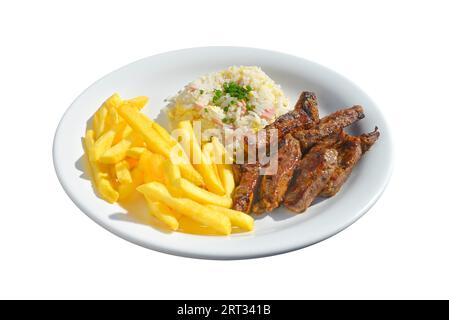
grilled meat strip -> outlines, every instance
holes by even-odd
[[[364,153],[376,142],[380,134],[376,127],[375,131],[359,136],[354,136],[346,135],[342,136],[339,142],[334,146],[338,152],[338,165],[326,186],[321,192],[320,196],[325,197],[332,197],[339,191],[350,175],[353,169]]]
[[[301,142],[302,151],[308,150],[309,148],[318,143],[325,137],[330,135],[347,126],[359,120],[364,118],[363,108],[360,106],[353,106],[353,107],[337,111],[321,119],[317,125],[310,129],[304,130],[305,129],[295,130],[294,129],[293,136]]]
[[[378,131],[378,127],[376,126],[374,131],[366,134],[362,134],[360,137],[361,142],[362,146],[362,151],[363,153],[367,152],[370,148],[378,139],[380,135],[380,132]]]
[[[301,151],[299,142],[289,134],[287,134],[283,145],[279,148],[278,155],[278,168],[276,174],[272,175],[265,175],[261,177],[260,187],[259,200],[253,207],[252,211],[259,214],[264,212],[271,211],[280,205],[287,190],[289,183],[298,164],[301,158]]]
[[[259,176],[259,164],[258,163],[254,164],[249,164],[241,165],[241,174],[240,181],[239,185],[235,188],[233,196],[233,209],[236,210],[248,213],[250,212],[253,200],[258,186]]]
[[[306,128],[310,127],[319,121],[319,115],[317,105],[317,99],[314,93],[305,91],[301,93],[299,98],[293,110],[279,117],[271,124],[265,127],[267,131],[267,145],[269,142],[269,129],[278,129],[278,140],[283,141],[285,136],[293,129]],[[258,165],[253,165],[243,164],[238,167],[234,166],[234,175],[239,182],[234,192],[233,200],[234,204],[234,209],[246,212],[250,211],[255,192],[258,186],[259,174]],[[247,141],[245,141],[244,147],[246,154],[247,146]]]
[[[318,123],[320,119],[319,117],[318,102],[316,94],[312,92],[307,91],[303,91],[300,96],[294,108],[295,111],[300,112],[304,112],[308,117],[311,121],[313,123]]]
[[[311,149],[303,158],[299,163],[297,176],[292,179],[292,182],[284,198],[284,205],[291,210],[299,213],[304,212],[327,184],[337,165],[338,152],[334,149],[330,148],[325,144],[318,144]]]
[[[271,124],[265,127],[265,129],[268,133],[270,129],[278,129],[278,139],[281,141],[286,134],[295,130],[304,129],[310,127],[319,122],[319,116],[317,99],[316,95],[312,92],[305,91],[301,93],[299,98],[295,106],[294,110],[284,114],[279,117]]]
[[[240,164],[234,164],[236,163],[232,164],[232,170],[234,178],[235,183],[237,186],[240,182],[242,173],[242,169]]]

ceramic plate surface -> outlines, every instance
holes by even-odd
[[[392,170],[392,144],[389,130],[380,110],[370,98],[354,84],[335,72],[312,62],[286,54],[258,49],[235,47],[206,47],[175,51],[149,57],[130,64],[105,76],[86,89],[72,104],[63,116],[56,132],[53,149],[54,164],[59,179],[64,189],[76,205],[93,220],[111,232],[134,243],[154,250],[182,256],[215,259],[241,259],[268,256],[302,248],[328,238],[349,226],[369,210],[381,195],[387,184]],[[259,65],[276,83],[280,84],[292,104],[296,102],[299,93],[304,90],[314,91],[318,97],[321,116],[325,115],[343,107],[359,104],[364,107],[366,118],[351,126],[348,132],[356,134],[372,131],[377,125],[381,133],[380,139],[361,160],[340,192],[334,197],[314,204],[303,214],[296,215],[282,208],[256,219],[254,231],[250,233],[233,234],[227,237],[193,235],[175,232],[171,233],[140,223],[127,215],[126,210],[118,205],[110,205],[96,196],[84,171],[83,151],[81,138],[84,134],[86,123],[105,99],[117,91],[124,99],[140,95],[150,96],[150,104],[143,109],[147,115],[165,124],[161,111],[166,104],[163,100],[175,94],[186,84],[204,74],[220,70],[233,65]]]

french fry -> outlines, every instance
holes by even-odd
[[[204,186],[205,184],[204,180],[198,171],[196,171],[194,167],[189,163],[187,164],[183,163],[178,164],[178,165],[181,171],[182,176],[193,183],[198,186]]]
[[[225,193],[223,186],[222,186],[218,176],[215,172],[210,161],[208,164],[208,157],[202,151],[200,145],[195,136],[190,121],[186,120],[178,123],[178,127],[187,131],[190,147],[190,154],[191,160],[194,166],[199,172],[203,178],[206,186],[208,190],[219,195],[224,195]],[[196,159],[198,154],[200,159]]]
[[[224,187],[225,191],[225,195],[230,196],[231,196],[235,188],[235,185],[234,174],[232,170],[231,165],[227,164],[219,164],[217,166],[220,178]]]
[[[145,196],[150,214],[155,217],[163,223],[171,230],[175,231],[179,228],[179,224],[178,220],[180,215],[175,212],[161,202],[156,202],[152,201]]]
[[[177,183],[180,178],[181,180],[181,174],[180,170],[178,166],[172,163],[170,159],[166,159],[163,163],[162,168],[163,172],[165,173],[164,182],[168,189],[170,193],[171,194],[177,197],[179,197],[183,194],[181,190],[179,188]]]
[[[98,139],[105,131],[106,125],[106,120],[108,112],[108,110],[105,105],[99,108],[99,110],[94,114],[93,121],[94,139]]]
[[[111,181],[105,178],[104,178],[97,180],[97,189],[99,194],[103,199],[112,204],[113,203],[117,202],[118,198],[119,198],[119,194],[113,187]]]
[[[138,133],[134,131],[131,132],[131,133],[126,136],[126,139],[130,140],[132,144],[132,147],[145,147],[145,143],[143,137]]]
[[[170,147],[174,147],[177,143],[177,141],[170,135],[166,129],[161,126],[156,122],[153,122],[153,128]]]
[[[175,181],[174,188],[181,191],[181,196],[189,198],[201,204],[211,204],[222,207],[229,208],[232,206],[232,199],[227,196],[220,196],[201,188],[194,185],[194,184],[183,178],[181,178]]]
[[[127,138],[133,131],[131,127],[122,119],[116,127],[116,135],[114,139],[113,144],[116,144],[125,138]]]
[[[131,99],[125,101],[128,103],[132,106],[140,110],[148,103],[148,97],[144,96],[138,96]]]
[[[125,159],[128,150],[132,144],[132,142],[128,139],[124,139],[104,152],[99,158],[99,162],[106,164],[115,164]]]
[[[94,145],[93,148],[93,157],[92,161],[98,161],[102,154],[111,147],[113,140],[115,136],[115,131],[113,130],[109,130],[102,135],[96,140]]]
[[[127,161],[130,169],[133,169],[134,168],[138,165],[139,161],[139,160],[134,158],[128,157],[125,160]]]
[[[93,184],[99,195],[105,200],[111,203],[113,203],[117,201],[119,197],[119,193],[114,189],[110,180],[109,181],[109,176],[106,170],[102,169],[102,166],[94,160],[95,154],[95,143],[94,136],[95,134],[93,130],[87,130],[84,140],[84,143],[88,160],[89,166],[91,170]]]
[[[221,182],[220,179],[217,167],[215,156],[214,147],[212,143],[208,143],[204,144],[202,149],[204,157],[205,157],[205,162],[209,164],[212,168],[214,172],[215,177]],[[221,183],[222,188],[223,186],[223,184]]]
[[[130,199],[130,197],[132,194],[136,189],[134,183],[130,183],[128,184],[121,184],[119,185],[117,190],[119,194],[118,201],[119,202],[125,202]]]
[[[253,230],[254,220],[251,216],[240,211],[238,211],[231,209],[226,208],[219,206],[209,204],[209,205],[206,206],[208,207],[227,216],[230,220],[232,225],[238,226],[239,227],[245,230],[249,231]]]
[[[127,184],[132,183],[132,179],[131,172],[130,173],[128,162],[124,160],[121,161],[115,164],[115,171],[117,179],[120,184]]]
[[[118,114],[117,109],[115,106],[112,106],[108,108],[108,111],[106,119],[106,128],[109,129],[116,129],[119,124],[121,121],[121,120]]]
[[[158,132],[152,128],[154,122],[144,115],[139,112],[128,104],[124,103],[119,107],[118,112],[128,123],[132,128],[134,130],[142,136],[149,150],[155,153],[161,154],[167,158],[170,158],[171,146],[162,138]],[[196,171],[190,163],[184,163],[179,165],[183,177],[200,186],[204,185],[204,181],[200,174]]]
[[[166,158],[159,154],[153,153],[147,150],[148,151],[143,152],[139,161],[139,168],[143,171],[144,182],[147,183],[153,181],[164,183],[164,172],[162,166]]]
[[[141,155],[147,150],[145,147],[132,147],[126,151],[126,156],[135,159],[140,159]]]
[[[102,108],[103,106],[109,109],[116,108],[118,108],[123,102],[123,101],[118,93],[114,93],[102,104]]]
[[[225,157],[231,157],[227,153],[223,145],[219,141],[217,137],[212,137],[212,143],[214,147],[215,159],[219,161],[217,164],[217,168],[220,179],[223,186],[225,190],[225,195],[230,196],[235,188],[235,182],[233,173],[231,165],[232,161],[232,156],[230,159]]]
[[[228,217],[192,200],[184,198],[174,198],[163,184],[156,182],[151,182],[140,186],[136,189],[145,195],[149,199],[154,201],[161,202],[173,210],[185,215],[194,220],[200,223],[211,227],[222,235],[229,235],[231,232],[231,223]]]
[[[112,128],[111,123],[112,119],[118,119],[117,114],[115,109],[122,103],[120,96],[116,93],[115,93],[105,100],[99,109],[95,114],[93,120],[94,138],[97,139],[101,136],[108,130]]]
[[[170,149],[168,145],[152,127],[153,125],[153,121],[133,107],[130,104],[124,103],[117,109],[119,114],[128,124],[133,130],[140,134],[146,143],[149,150],[156,153],[169,157]]]

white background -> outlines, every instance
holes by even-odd
[[[446,1],[195,1],[128,1],[10,1],[0,3],[0,131],[2,136],[0,164],[0,298],[149,298],[153,299],[220,298],[245,299],[339,298],[449,298],[449,271],[448,148],[447,140],[449,49],[449,7]],[[74,205],[61,188],[54,172],[51,153],[54,133],[61,117],[74,98],[91,83],[116,68],[146,56],[175,49],[210,45],[233,45],[266,48],[297,55],[325,65],[353,80],[375,100],[389,120],[395,143],[395,170],[389,186],[381,199],[362,219],[338,235],[306,249],[273,257],[242,261],[212,261],[181,258],[151,251],[126,242],[96,225]]]

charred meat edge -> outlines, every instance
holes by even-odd
[[[343,185],[347,180],[353,169],[361,158],[362,154],[366,152],[377,140],[380,134],[377,128],[372,132],[358,136],[344,135],[340,141],[336,143],[335,147],[338,152],[338,165],[325,188],[321,192],[320,196],[325,197],[331,197],[338,193]]]
[[[337,165],[338,152],[334,149],[330,148],[325,144],[319,144],[312,148],[303,158],[299,164],[298,171],[291,184],[285,196],[284,205],[289,209],[295,212],[300,213],[304,212],[327,184],[333,173]]]
[[[364,118],[364,112],[362,107],[357,105],[350,108],[339,110],[321,119],[319,123],[312,128],[304,130],[294,130],[293,136],[300,141],[303,152],[309,149],[314,145],[320,142],[323,138],[336,132],[343,128],[348,126],[357,121]]]
[[[279,206],[281,203],[287,190],[289,183],[301,158],[300,143],[289,134],[285,138],[284,144],[280,148],[278,154],[278,169],[276,174],[262,176],[259,189],[259,200],[253,207],[252,211],[255,213],[263,213],[267,211],[271,211]]]
[[[233,196],[233,209],[247,213],[249,213],[251,209],[252,204],[258,186],[259,176],[259,164],[257,163],[255,164],[246,164],[241,166],[241,176],[239,185],[235,188]]]

